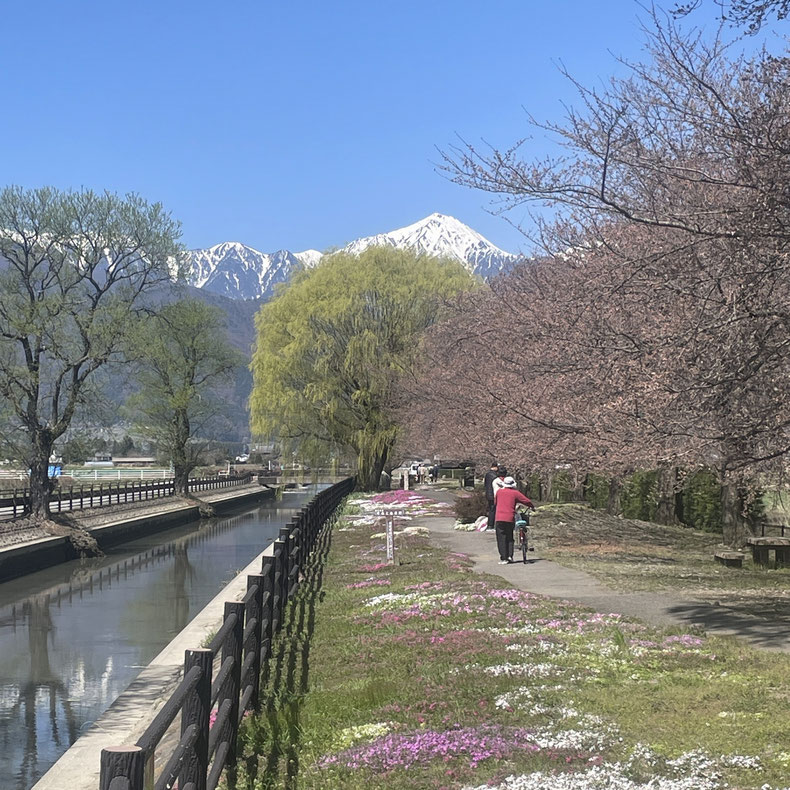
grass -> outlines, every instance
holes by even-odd
[[[586,571],[614,589],[629,591],[668,591],[699,599],[707,603],[720,603],[746,616],[760,615],[783,619],[790,619],[790,568],[766,569],[753,565],[748,550],[742,569],[727,568],[713,561],[713,553],[720,544],[720,536],[676,526],[667,526],[610,516],[604,512],[576,504],[542,506],[532,520],[532,536],[541,554],[564,565]]]
[[[357,498],[351,514],[344,515],[309,569],[280,637],[266,682],[266,710],[244,723],[244,754],[236,785],[245,788],[360,788],[382,790],[496,787],[502,790],[646,789],[697,790],[785,788],[790,770],[790,662],[785,655],[755,651],[732,639],[710,638],[677,630],[657,630],[623,618],[513,590],[501,578],[472,573],[469,559],[434,548],[420,535],[399,535],[396,566],[384,564],[385,549],[366,500]]]

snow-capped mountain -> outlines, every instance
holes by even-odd
[[[357,255],[371,246],[389,246],[411,250],[416,253],[450,258],[460,261],[473,273],[488,280],[519,259],[519,256],[508,253],[498,248],[468,226],[451,216],[435,213],[411,225],[389,232],[355,240],[344,247],[343,251]]]
[[[189,284],[235,299],[269,299],[273,294],[277,284],[287,281],[298,269],[315,266],[322,254],[312,249],[297,254],[283,249],[273,253],[264,253],[238,242],[225,242],[207,249],[193,250],[188,253]]]
[[[273,294],[277,284],[287,281],[298,269],[314,267],[323,255],[315,249],[294,253],[284,249],[274,253],[264,253],[237,242],[226,242],[207,249],[189,251],[188,257],[189,284],[235,299],[269,299]],[[355,255],[374,245],[408,249],[418,254],[447,257],[460,261],[473,273],[485,279],[491,278],[518,260],[519,256],[508,253],[495,246],[474,230],[453,217],[435,213],[411,225],[390,232],[358,239],[346,245],[342,250]]]

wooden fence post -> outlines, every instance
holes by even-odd
[[[226,621],[232,614],[236,614],[236,624],[225,639],[222,650],[222,663],[226,661],[228,657],[232,656],[234,660],[234,666],[230,676],[225,697],[231,700],[231,709],[228,720],[228,739],[229,745],[228,762],[235,762],[237,755],[237,742],[239,715],[239,704],[241,680],[241,674],[245,608],[242,602],[225,602],[224,607],[224,617]]]
[[[140,746],[119,746],[102,749],[100,759],[100,790],[110,790],[114,779],[123,777],[129,780],[129,790],[143,790],[146,759],[145,751]]]
[[[248,590],[257,587],[255,594],[250,602],[250,607],[247,622],[254,616],[256,622],[248,643],[248,651],[254,651],[254,656],[252,664],[252,670],[253,674],[252,681],[253,690],[250,702],[251,709],[256,709],[259,703],[260,680],[261,676],[262,640],[262,620],[263,616],[262,605],[264,585],[264,577],[260,575],[248,575]]]
[[[283,586],[282,582],[284,563],[284,556],[286,549],[285,543],[279,538],[274,541],[274,566],[273,589],[273,622],[272,627],[273,635],[279,632],[282,618],[281,614],[283,610],[282,593]]]
[[[288,599],[290,568],[291,568],[290,545],[290,537],[293,526],[293,522],[289,522],[288,526],[280,528],[279,533],[279,539],[283,544],[283,554],[281,568],[281,583],[282,587],[281,594],[281,622],[284,618],[284,614]]]
[[[264,597],[263,602],[262,621],[263,625],[262,636],[262,661],[268,661],[272,654],[272,643],[274,616],[275,594],[275,560],[273,556],[264,556],[262,563],[262,573]]]
[[[194,745],[185,756],[184,765],[180,777],[181,787],[193,782],[196,790],[206,790],[206,785],[208,766],[208,752],[209,720],[211,704],[211,695],[213,651],[206,649],[185,650],[184,676],[195,666],[201,667],[202,675],[196,686],[184,701],[181,719],[181,730],[182,736],[190,725],[196,725],[198,733]]]
[[[295,594],[298,588],[299,574],[301,567],[300,553],[301,549],[301,529],[297,525],[290,534],[288,543],[289,567],[287,589],[287,594],[289,599]]]

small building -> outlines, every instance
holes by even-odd
[[[137,456],[133,457],[116,457],[112,459],[112,465],[115,467],[128,467],[143,468],[152,467],[157,465],[157,460],[155,457],[145,456]]]
[[[85,462],[84,466],[94,468],[111,468],[113,465],[113,460],[111,454],[101,453],[96,453],[92,459]]]

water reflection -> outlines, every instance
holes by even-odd
[[[12,616],[13,632],[26,632],[29,660],[24,669],[28,670],[17,683],[2,686],[2,716],[0,720],[0,741],[4,753],[13,750],[22,734],[21,759],[14,787],[28,788],[37,778],[38,740],[43,716],[47,716],[49,731],[48,736],[55,747],[63,751],[76,740],[78,727],[67,689],[59,676],[51,670],[49,655],[49,641],[54,629],[50,608],[50,599],[48,595],[31,598],[22,604],[20,616],[17,621],[15,610]],[[2,787],[12,786],[4,780]],[[3,777],[11,778],[4,772]]]
[[[67,564],[0,585],[0,789],[26,790],[31,787],[91,722],[98,718],[147,663],[171,640],[224,585],[277,535],[278,531],[310,497],[307,493],[289,496],[284,503],[269,503],[237,516],[188,525],[120,547],[104,558]]]

